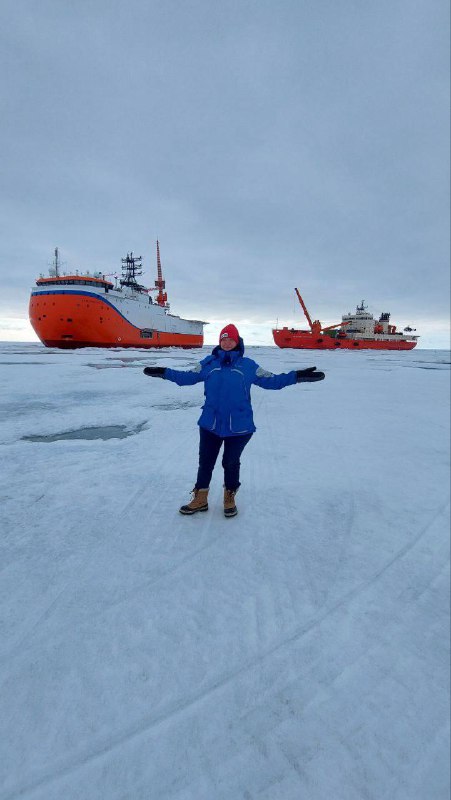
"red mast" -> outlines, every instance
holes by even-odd
[[[163,279],[160,255],[159,243],[158,239],[156,243],[157,247],[157,280],[155,280],[155,287],[158,291],[158,294],[155,300],[157,304],[163,307],[168,307],[167,298],[167,293],[163,290],[165,290],[165,280]]]
[[[332,329],[350,324],[350,321],[338,323],[327,327],[323,328],[320,321],[316,320],[312,322],[309,314],[302,297],[299,292],[297,288],[294,289],[297,295],[311,330],[313,334],[318,334]]]
[[[295,288],[295,291],[297,295],[299,301],[302,307],[307,320],[310,328],[313,332],[313,324],[312,322],[309,314],[302,297],[299,292],[297,288]]]

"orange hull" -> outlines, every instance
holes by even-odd
[[[204,335],[176,333],[153,330],[143,338],[142,330],[130,323],[109,304],[94,296],[74,293],[40,293],[31,296],[29,307],[30,322],[39,338],[46,346],[69,349],[85,347],[113,347],[158,348],[172,346],[185,348],[202,347]]]
[[[370,339],[348,338],[345,336],[331,336],[326,334],[320,335],[314,334],[309,331],[303,331],[292,329],[284,328],[282,329],[273,329],[273,337],[276,345],[281,348],[305,349],[320,350],[326,349],[329,350],[348,349],[353,350],[363,349],[386,350],[412,350],[416,345],[417,341],[401,340],[394,335],[392,339]]]

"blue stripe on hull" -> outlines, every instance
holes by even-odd
[[[135,325],[120,312],[115,305],[105,298],[93,293],[86,291],[63,290],[57,291],[35,291],[33,290],[30,297],[46,295],[67,295],[86,296],[101,301],[113,309],[126,323],[130,325],[138,331],[141,331],[140,327]]]

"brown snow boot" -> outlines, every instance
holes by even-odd
[[[224,515],[227,517],[231,517],[237,515],[237,508],[235,502],[235,497],[236,491],[230,490],[224,488]]]
[[[187,515],[191,515],[197,512],[208,511],[208,496],[209,488],[206,489],[193,489],[192,494],[192,498],[189,504],[184,505],[179,509],[180,513]]]

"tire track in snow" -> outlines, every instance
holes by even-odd
[[[311,606],[318,610],[324,606],[338,579],[349,539],[354,528],[356,512],[354,492],[348,491],[343,497],[343,493],[333,495],[326,506],[322,509],[319,519],[322,524],[322,531],[333,529],[335,534],[323,549],[322,556],[325,571],[327,566],[327,575],[319,587],[313,578],[315,572],[311,569],[312,555],[308,546],[308,534],[301,523],[301,500],[297,512],[291,505],[286,509],[294,521],[293,528],[299,530],[298,545],[302,550],[296,553],[300,570],[300,580],[307,591]],[[270,443],[269,452],[276,455],[280,447],[280,443],[276,438],[273,421],[273,412],[270,404],[261,402],[265,434]],[[265,460],[265,475],[270,476],[269,485],[276,487],[280,484],[280,476],[277,459],[270,458]],[[272,552],[284,555],[286,548],[285,538],[281,537],[277,540],[273,539]],[[261,472],[261,458],[257,463],[257,475]],[[297,612],[297,604],[291,599],[293,611]],[[282,510],[279,522],[283,522],[284,511]],[[330,524],[326,511],[330,508]],[[252,477],[256,476],[253,468]],[[328,559],[324,565],[325,555]]]
[[[82,546],[69,569],[70,576],[52,599],[41,609],[33,620],[26,628],[22,630],[15,642],[10,646],[9,650],[2,652],[0,659],[0,666],[6,662],[20,651],[24,642],[32,636],[35,630],[48,620],[57,608],[60,600],[79,584],[80,580],[79,576],[87,562],[95,559],[95,553],[104,549],[105,539],[101,540],[94,548],[89,548],[89,543]],[[125,517],[130,509],[136,507],[136,500],[145,493],[145,488],[148,482],[147,478],[143,482],[124,503],[115,516],[115,522],[112,527],[108,529],[108,541],[110,544],[112,539],[123,526]],[[173,457],[180,448],[181,444],[178,439],[176,445],[168,451],[160,466],[163,466],[172,461]],[[104,520],[103,510],[93,515],[90,521],[92,527],[97,523],[104,522],[104,528],[107,524]],[[70,528],[69,537],[78,533],[79,521]],[[159,502],[158,496],[150,506],[149,515],[155,510]],[[184,446],[190,435],[188,431],[183,438],[182,445]],[[27,645],[25,652],[29,649]]]
[[[169,576],[175,574],[205,551],[211,548],[218,542],[222,541],[228,522],[221,520],[224,526],[220,534],[209,539],[201,546],[194,549],[172,566],[123,594],[119,599],[109,603],[105,603],[95,612],[89,611],[89,619],[94,619],[113,608],[117,607],[143,592],[152,590],[156,585]],[[5,654],[0,659],[0,666],[20,652],[24,653],[33,646],[31,642],[24,648],[23,643],[25,639],[29,639],[38,628],[49,619],[57,608],[59,601],[75,583],[79,586],[79,579],[71,580],[62,588],[34,622],[21,636],[19,641]],[[213,510],[209,509],[199,520],[198,516],[184,518],[184,525],[192,524],[192,530],[184,531],[182,535],[186,542],[186,534],[196,530],[206,540],[213,523],[218,521]],[[123,520],[129,510],[135,507],[136,498],[143,494],[143,483],[134,493],[123,506],[116,523],[110,532],[112,537],[123,525]],[[81,562],[73,565],[72,570],[79,572],[87,561],[94,557],[95,551],[91,550]],[[170,460],[175,451],[180,447],[178,443],[164,460],[163,464]],[[150,516],[156,508],[159,502],[158,497],[149,509]],[[220,503],[222,510],[222,493],[218,492],[217,498]],[[174,545],[180,537],[180,529],[174,541]],[[103,549],[103,543],[99,543],[97,550]],[[185,440],[190,437],[187,433]]]
[[[171,703],[159,714],[147,716],[138,723],[110,738],[94,751],[89,752],[75,761],[70,761],[58,767],[50,773],[45,773],[21,787],[17,787],[3,796],[2,800],[11,800],[30,795],[48,785],[98,761],[126,743],[138,738],[209,697],[242,675],[260,665],[266,660],[288,647],[299,641],[346,604],[353,601],[379,581],[381,577],[413,550],[440,518],[444,516],[450,505],[448,500],[428,524],[408,543],[404,546],[387,562],[367,579],[348,591],[339,599],[289,635],[259,654],[250,658],[238,668],[221,675],[207,687],[192,693],[181,701]]]
[[[219,541],[223,541],[223,531],[221,534],[210,539],[200,547],[188,553],[185,557],[169,568],[163,571],[153,578],[135,587],[116,601],[104,605],[101,610],[96,613],[90,613],[90,618],[94,618],[100,614],[124,603],[144,591],[152,590],[154,586],[167,577],[173,575],[203,552],[211,548]],[[210,514],[210,510],[205,513],[209,516],[207,520],[203,519],[201,523],[197,518],[195,524],[205,538],[208,534],[215,518],[213,513]]]

